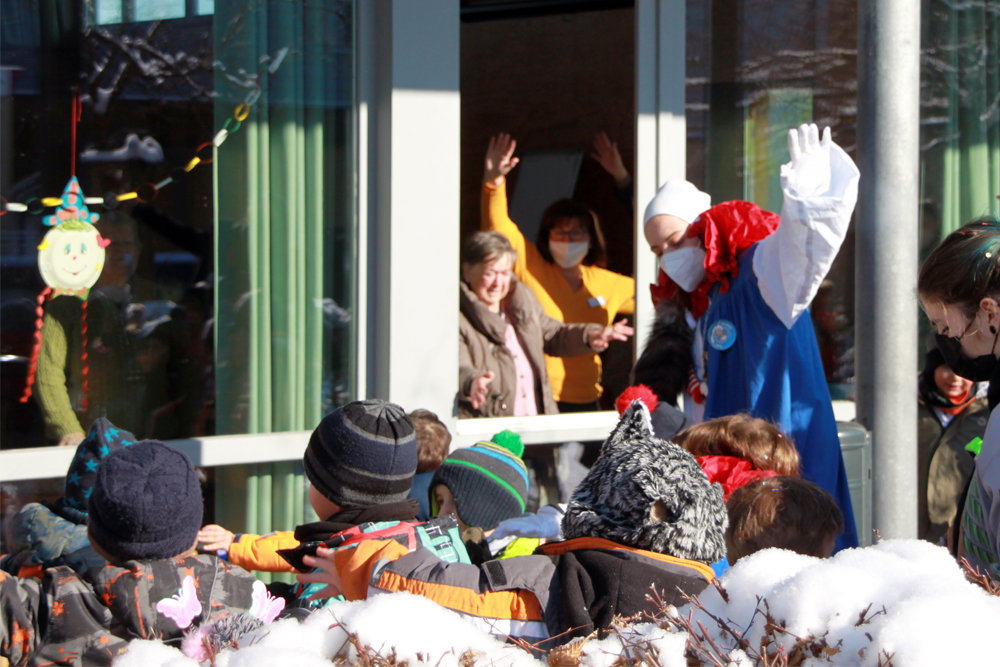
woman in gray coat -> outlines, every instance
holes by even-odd
[[[511,274],[516,256],[506,237],[496,232],[478,232],[469,238],[462,250],[462,281],[460,285],[460,366],[459,417],[523,416],[558,413],[546,371],[544,355],[567,357],[604,351],[612,340],[626,340],[634,331],[623,324],[605,327],[595,324],[565,324],[547,316],[533,293]]]

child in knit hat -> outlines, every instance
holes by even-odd
[[[483,441],[451,453],[436,471],[430,486],[431,513],[435,516],[455,515],[462,529],[462,537],[473,563],[485,562],[493,556],[488,541],[489,537],[502,521],[520,516],[524,513],[529,484],[526,467],[521,457],[524,448],[519,435],[506,429],[492,437],[491,441]]]
[[[844,529],[843,515],[833,497],[818,485],[795,477],[779,476],[744,485],[733,493],[727,504],[730,523],[725,535],[729,561],[734,564],[740,559],[767,548],[787,549],[800,554],[826,559],[833,554],[836,539]]]
[[[105,565],[80,576],[65,565],[48,569],[40,580],[0,575],[0,615],[4,620],[0,633],[4,656],[14,664],[107,665],[134,639],[179,640],[186,629],[199,623],[249,610],[254,602],[254,578],[247,572],[212,555],[195,555],[195,542],[202,516],[203,504],[199,480],[191,461],[182,453],[156,441],[143,441],[107,454],[96,469],[87,506],[89,510],[88,537],[94,549],[106,559]]]
[[[41,577],[46,568],[61,565],[67,565],[81,574],[93,567],[103,566],[104,560],[90,546],[87,535],[88,505],[101,460],[111,453],[136,442],[136,438],[129,432],[115,427],[106,418],[98,418],[92,425],[87,436],[77,449],[64,481],[64,496],[51,503],[30,503],[21,508],[11,522],[10,538],[10,553],[0,560],[0,569],[12,574]]]
[[[376,399],[349,403],[324,417],[311,435],[303,460],[305,475],[310,482],[309,500],[320,521],[297,526],[293,531],[279,531],[266,536],[247,534],[236,535],[217,525],[205,526],[197,537],[206,550],[224,550],[230,561],[249,570],[276,572],[309,571],[302,558],[322,546],[333,547],[366,539],[364,534],[375,533],[408,542],[430,543],[442,559],[468,563],[468,557],[461,542],[455,521],[440,521],[421,528],[415,520],[419,507],[418,500],[408,497],[417,465],[416,435],[411,420],[399,405]],[[297,585],[288,590],[272,585],[293,606],[312,608],[322,603],[310,600],[315,591],[312,587]]]
[[[449,455],[435,473],[431,486],[430,498],[432,515],[456,514],[462,528],[477,527],[488,533],[495,529],[502,521],[524,514],[528,488],[528,475],[522,456],[524,448],[519,435],[508,430],[496,434],[490,441],[481,441],[470,447],[459,449]]]
[[[638,401],[630,406],[603,446],[598,460],[573,495],[562,524],[566,541],[544,544],[536,554],[486,562],[479,567],[442,562],[423,549],[412,552],[393,542],[369,540],[351,550],[321,551],[307,562],[323,571],[298,577],[304,581],[321,583],[353,600],[366,598],[370,591],[385,592],[406,591],[418,593],[456,611],[489,633],[536,642],[550,637],[557,644],[610,627],[615,618],[653,610],[646,598],[652,584],[668,604],[683,605],[684,595],[699,594],[715,577],[709,565],[723,555],[727,518],[720,485],[711,485],[692,456],[680,447],[653,437],[648,410]]]

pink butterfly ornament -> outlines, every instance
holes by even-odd
[[[253,583],[252,603],[249,613],[257,618],[265,624],[271,623],[279,614],[283,609],[286,601],[282,598],[277,598],[269,594],[264,583],[258,580]]]
[[[181,630],[190,626],[194,618],[202,613],[202,605],[198,599],[193,577],[189,575],[183,579],[181,588],[178,594],[170,598],[166,598],[159,601],[156,606],[157,611],[173,620]]]

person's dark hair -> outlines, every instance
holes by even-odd
[[[597,215],[591,208],[582,203],[568,199],[562,199],[548,206],[543,213],[536,240],[536,246],[543,259],[550,264],[554,263],[549,246],[549,236],[551,231],[560,221],[568,219],[575,219],[579,220],[590,236],[590,249],[582,261],[583,265],[594,265],[605,268],[607,261],[606,244],[602,233]]]
[[[448,454],[452,437],[448,429],[435,413],[424,409],[418,409],[409,414],[410,419],[413,424],[417,441],[417,452],[418,462],[416,472],[418,474],[432,472],[438,469]]]
[[[677,434],[673,441],[697,457],[714,455],[735,457],[749,462],[758,470],[771,470],[781,475],[798,477],[799,473],[800,457],[792,441],[773,423],[744,413],[740,413],[710,420],[693,426]]]
[[[630,384],[635,385],[642,384],[648,386],[656,394],[659,401],[677,408],[677,397],[686,388],[688,381],[688,372],[693,363],[692,348],[694,337],[693,331],[687,323],[683,310],[673,299],[657,304],[655,321],[643,352],[633,367]]]
[[[506,237],[498,232],[492,231],[479,231],[470,236],[463,245],[460,259],[463,264],[474,266],[486,260],[506,254],[510,256],[512,264],[516,261],[517,254]]]
[[[993,217],[983,217],[967,224],[948,235],[931,253],[922,265],[919,273],[917,290],[922,300],[936,300],[947,306],[952,305],[959,307],[967,317],[972,317],[979,309],[980,299],[991,296],[1000,298],[1000,219]]]
[[[821,556],[825,540],[839,536],[844,527],[843,515],[832,496],[816,484],[795,477],[777,476],[748,484],[734,491],[727,503],[729,526],[725,535],[728,561],[733,565],[741,558],[768,548],[787,549],[803,555]]]

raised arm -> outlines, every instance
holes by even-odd
[[[826,127],[821,140],[817,126],[813,124],[788,131],[791,162],[781,167],[781,179],[784,196],[780,224],[776,232],[760,242],[753,259],[753,267],[763,299],[789,330],[810,304],[831,267],[846,235],[857,199],[859,171],[849,156],[831,140],[830,129]]]
[[[507,134],[502,133],[491,138],[484,161],[484,171],[481,201],[481,228],[486,231],[498,231],[506,237],[517,254],[514,272],[521,279],[525,279],[529,259],[528,253],[538,255],[534,244],[527,240],[521,231],[509,216],[505,177],[519,163],[519,158],[513,156],[517,143]]]

